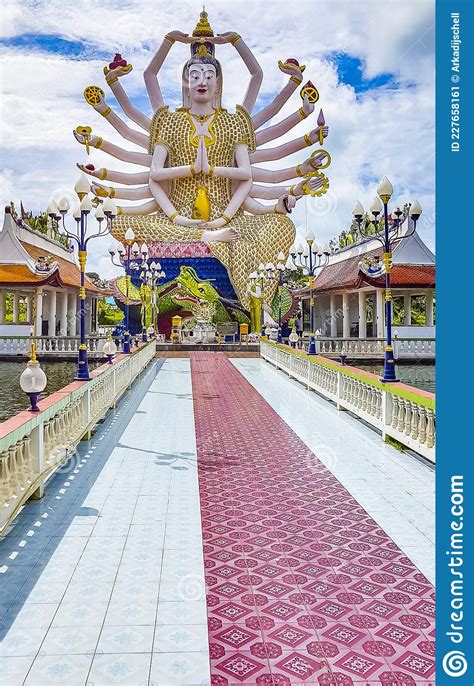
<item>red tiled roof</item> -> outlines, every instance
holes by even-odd
[[[40,257],[49,257],[59,265],[59,273],[58,286],[68,286],[78,288],[80,287],[80,272],[79,268],[76,264],[38,247],[22,241],[20,242],[22,246],[35,261]],[[97,293],[104,295],[108,294],[94,285],[86,275],[85,280],[85,286],[87,291]],[[34,275],[32,274],[33,279],[34,281]]]
[[[366,257],[382,256],[382,251],[379,247],[362,255],[358,255],[326,266],[314,281],[314,289],[320,292],[350,288],[357,288],[369,284],[373,286],[384,287],[385,283],[385,276],[372,279],[359,270],[359,262]],[[395,264],[392,268],[391,275],[391,287],[418,287],[433,288],[435,284],[435,265],[404,264],[399,266]],[[305,295],[309,290],[305,288],[299,291],[297,295]]]

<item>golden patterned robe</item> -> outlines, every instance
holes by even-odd
[[[239,299],[244,306],[249,307],[247,288],[249,274],[257,269],[260,263],[277,262],[277,255],[282,250],[286,256],[295,236],[295,227],[286,215],[277,214],[249,215],[240,209],[227,225],[236,231],[238,238],[234,243],[213,242],[208,245],[212,253],[225,267]],[[195,163],[199,138],[195,135],[195,127],[187,110],[181,109],[171,112],[166,105],[155,112],[150,130],[149,153],[153,153],[155,145],[162,144],[168,149],[167,167],[190,166]],[[217,110],[209,126],[209,134],[206,138],[206,146],[209,163],[217,167],[235,167],[234,151],[237,144],[245,144],[252,153],[255,149],[255,135],[250,116],[239,104],[234,114],[224,109]],[[232,183],[230,179],[200,174],[170,181],[168,197],[180,215],[191,218],[198,188],[204,186],[210,202],[211,221],[224,213],[232,197]],[[201,241],[202,230],[173,224],[164,212],[148,215],[120,215],[114,221],[113,236],[122,241],[127,228],[132,227],[138,241]],[[270,284],[265,293],[265,300],[270,303],[277,284]]]

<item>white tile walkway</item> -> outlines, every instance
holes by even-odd
[[[73,463],[52,479],[42,502],[29,502],[0,546],[0,682],[3,686],[60,684],[64,686],[111,686],[116,683],[131,686],[170,686],[210,684],[203,560],[193,409],[189,360],[167,360],[157,375],[157,362],[120,405],[114,417],[107,419],[89,444],[82,445]]]
[[[260,359],[236,358],[231,361],[236,367],[301,439],[332,472],[364,508],[429,579],[434,583],[434,472],[415,458],[383,443],[375,432],[345,412],[339,412],[331,403],[305,388],[295,380],[289,380],[288,376]]]

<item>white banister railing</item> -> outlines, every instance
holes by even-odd
[[[348,410],[380,431],[384,440],[389,436],[435,463],[435,396],[431,393],[426,392],[402,383],[384,384],[375,375],[360,369],[335,362],[321,356],[309,356],[304,352],[271,342],[262,340],[260,344],[261,357],[318,393],[336,403],[338,409]]]
[[[36,350],[39,355],[49,355],[54,356],[60,354],[77,353],[80,343],[80,337],[74,336],[0,336],[0,355],[27,356],[30,350],[31,342],[35,342]],[[98,353],[102,354],[102,349],[107,337],[101,335],[91,335],[86,337],[86,342],[89,353]]]
[[[363,357],[366,355],[370,357],[375,356],[383,358],[385,350],[386,343],[385,339],[379,338],[336,338],[316,337],[316,349],[319,354],[326,355],[339,355],[342,351],[348,356]],[[394,353],[395,359],[435,359],[435,338],[400,338],[394,337],[393,341]]]
[[[129,355],[120,356],[112,365],[106,364],[91,372],[92,380],[85,382],[75,382],[39,402],[40,412],[36,414],[24,411],[0,424],[0,531],[10,522],[24,503],[34,494],[41,496],[44,484],[75,448],[81,439],[90,432],[97,423],[117,401],[131,383],[149,363],[155,354],[155,341],[139,346]]]

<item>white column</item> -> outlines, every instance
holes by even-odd
[[[337,337],[337,330],[336,307],[336,295],[331,293],[330,296],[330,334],[331,338]]]
[[[349,295],[347,292],[343,292],[342,297],[342,305],[343,327],[343,338],[350,338],[350,326],[349,303]]]
[[[31,293],[27,293],[26,298],[26,319],[27,323],[31,323],[32,313],[32,298],[34,297]]]
[[[67,292],[68,304],[68,335],[75,336],[76,332],[76,292]]]
[[[366,310],[366,292],[359,290],[358,295],[359,317],[359,338],[367,338]]]
[[[377,338],[385,338],[384,317],[384,308],[385,304],[384,295],[384,289],[376,289],[376,303],[377,325]]]
[[[0,324],[3,324],[5,321],[5,291],[1,290],[0,291]]]
[[[35,331],[35,336],[41,336],[42,331],[43,309],[43,291],[41,287],[35,292],[36,304]]]
[[[20,295],[18,291],[14,291],[13,294],[13,308],[12,323],[18,323],[19,319],[19,301]]]
[[[48,336],[56,336],[56,321],[57,299],[57,291],[52,289],[49,293],[48,302]]]
[[[434,291],[427,291],[425,295],[425,326],[433,326],[434,318]]]
[[[411,324],[411,293],[404,293],[404,325],[406,326],[410,326]]]
[[[63,291],[60,295],[60,300],[59,317],[60,325],[59,336],[67,336],[68,320],[68,292]]]

